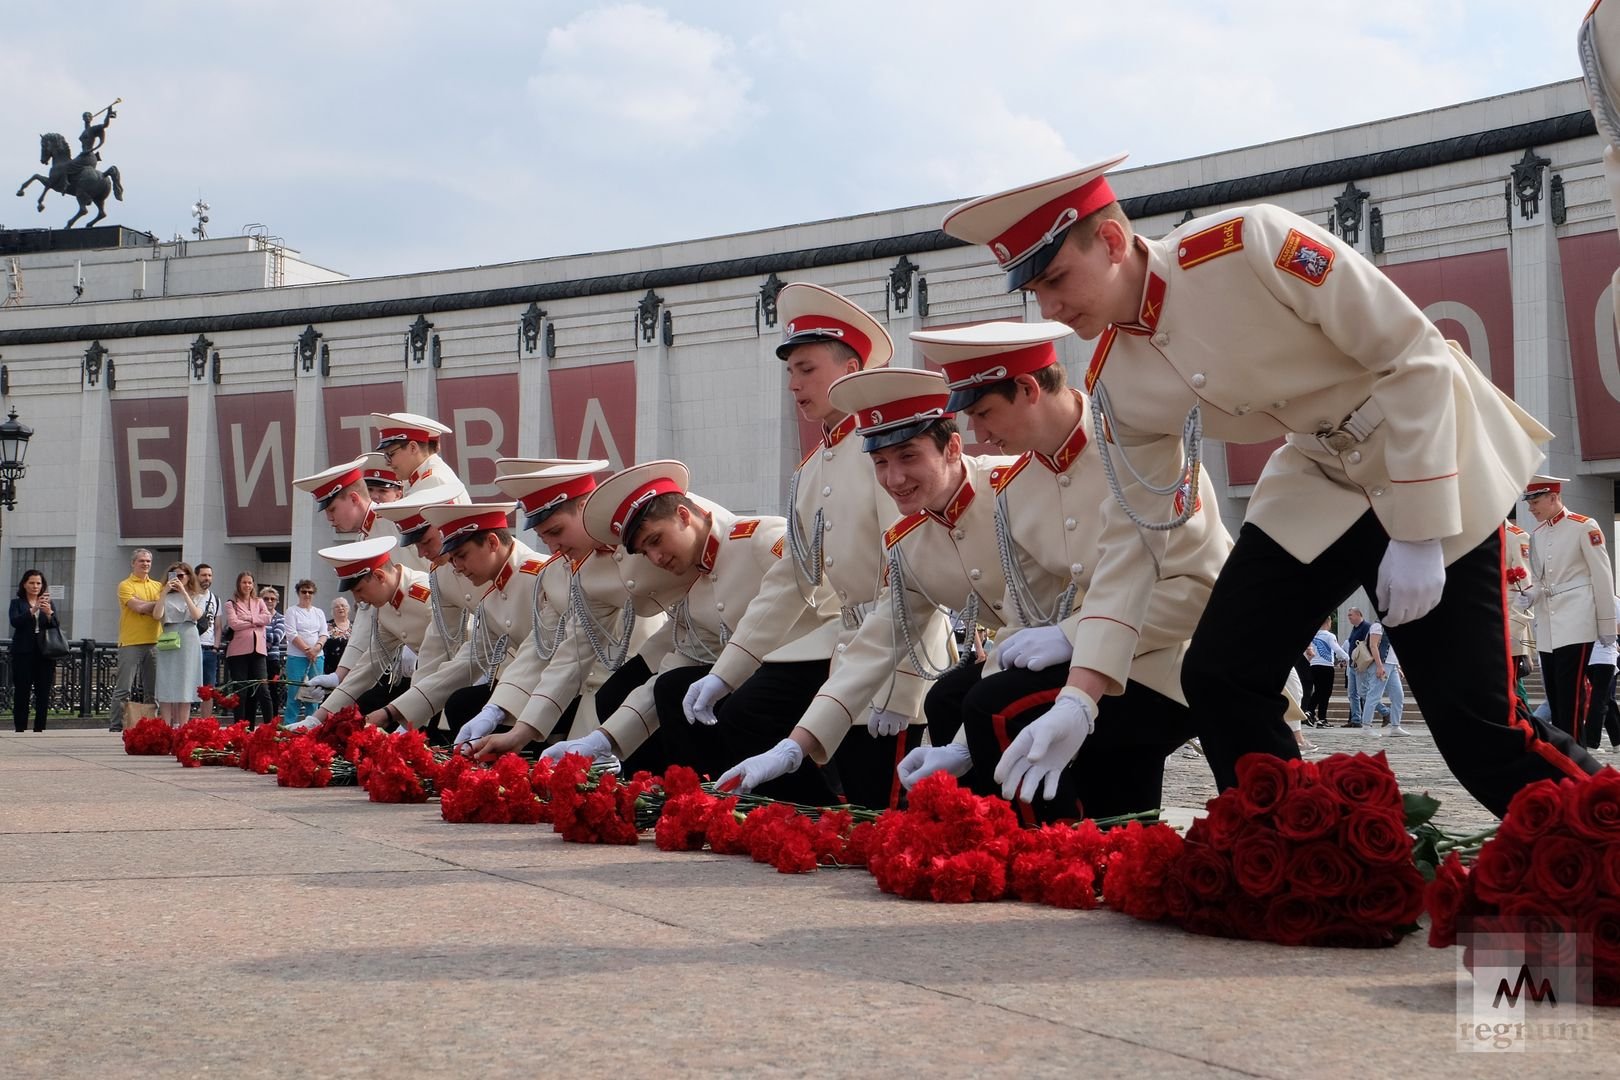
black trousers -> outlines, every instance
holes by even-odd
[[[945,747],[953,742],[963,723],[965,702],[968,695],[979,683],[984,664],[983,659],[975,659],[951,670],[935,681],[925,695],[923,708],[927,726],[930,746]],[[982,782],[977,775],[979,768],[977,763],[962,779],[963,784],[979,791],[992,781],[987,773]]]
[[[1388,536],[1370,510],[1310,564],[1299,563],[1253,523],[1246,523],[1216,583],[1183,663],[1183,686],[1207,758],[1221,789],[1235,785],[1235,763],[1243,754],[1256,752],[1297,759],[1298,746],[1283,720],[1284,702],[1281,690],[1290,666],[1328,615],[1359,585],[1375,596],[1378,566],[1388,545]],[[1420,620],[1387,629],[1405,675],[1443,758],[1464,787],[1494,814],[1502,815],[1514,794],[1535,780],[1577,777],[1597,771],[1598,763],[1566,733],[1528,718],[1515,707],[1502,530],[1498,529],[1449,566],[1440,604]],[[1469,678],[1456,678],[1459,658],[1469,665]]]
[[[1308,716],[1313,718],[1318,726],[1326,726],[1328,722],[1328,710],[1335,682],[1335,667],[1327,665],[1310,665],[1310,704],[1306,711]]]
[[[1592,689],[1587,678],[1592,642],[1561,646],[1552,651],[1539,653],[1552,724],[1558,729],[1579,740],[1583,735],[1592,700]]]
[[[41,732],[45,731],[50,694],[54,683],[55,661],[36,653],[28,654],[13,653],[11,657],[12,675],[14,690],[14,728],[16,732],[26,731],[29,706],[31,701],[34,709],[33,731]]]
[[[382,708],[394,698],[409,688],[410,680],[404,679],[392,684],[382,679],[359,695],[355,700],[355,705],[363,716]]]
[[[676,668],[657,677],[653,689],[664,749],[670,764],[682,764],[714,779],[744,757],[768,749],[790,733],[826,679],[829,668],[828,660],[766,663],[730,695],[722,699],[716,708],[717,724],[688,723],[681,705],[690,686],[711,671],[709,665]],[[799,771],[815,770],[809,763]]]
[[[262,712],[264,722],[274,722],[278,714],[274,709],[269,689],[264,681],[267,677],[266,655],[253,652],[225,657],[229,682],[250,682],[235,692],[239,695],[239,703],[235,710],[235,720],[248,720],[251,729],[254,723],[254,716]]]
[[[1192,714],[1186,706],[1131,680],[1122,695],[1106,697],[1100,704],[1095,729],[1061,775],[1054,799],[1014,804],[1026,825],[1132,813],[1161,807],[1164,758],[1193,734]],[[998,762],[1017,734],[1050,708],[1067,679],[1070,667],[1060,664],[1039,671],[1011,668],[984,678],[966,695],[962,714],[974,763],[969,783],[981,796],[1001,793],[992,776]]]
[[[463,687],[452,692],[447,699],[438,717],[430,719],[427,729],[429,745],[451,745],[456,732],[488,703],[494,688],[493,683],[485,683]]]
[[[1616,667],[1611,664],[1589,665],[1586,673],[1591,694],[1591,703],[1585,726],[1583,743],[1587,748],[1596,749],[1600,746],[1603,730],[1607,727],[1612,747],[1620,747],[1620,708],[1614,700]]]

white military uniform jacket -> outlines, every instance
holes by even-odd
[[[767,573],[756,601],[737,627],[712,671],[735,689],[758,669],[762,657],[782,644],[804,607],[817,601],[816,585],[830,583],[839,607],[840,623],[828,625],[835,669],[843,653],[835,647],[853,639],[882,587],[885,551],[882,539],[884,528],[900,516],[892,498],[878,485],[873,467],[854,432],[856,421],[851,415],[823,434],[822,443],[802,461],[792,480],[792,525],[803,538],[803,550],[796,554],[792,535],[787,536],[787,557],[778,560]],[[926,683],[905,664],[873,705],[917,719]],[[942,615],[917,631],[937,654],[949,627]],[[817,548],[822,553],[820,569],[814,565]]]
[[[1536,645],[1546,653],[1567,645],[1586,643],[1614,634],[1616,618],[1612,564],[1599,526],[1587,517],[1566,510],[1554,518],[1537,526],[1531,533],[1531,573],[1538,592],[1534,607]]]
[[[558,553],[538,557],[538,572],[531,575],[532,588],[527,593],[531,617],[529,634],[523,644],[509,646],[510,661],[489,701],[514,716],[523,709],[530,693],[565,632],[568,615],[568,583],[571,575],[567,556]]]
[[[430,590],[426,573],[407,567],[400,567],[400,578],[391,602],[380,609],[362,608],[371,614],[363,627],[357,620],[350,636],[366,635],[365,647],[346,676],[321,705],[323,709],[333,713],[355,703],[358,697],[368,691],[387,675],[395,674],[402,648],[419,649],[431,619]]]
[[[1012,545],[1014,579],[1009,581],[1006,609],[1018,626],[1051,625],[1066,605],[1062,624],[1073,640],[1079,627],[1082,602],[1093,581],[1103,523],[1102,509],[1111,498],[1096,449],[1090,445],[1090,402],[1077,391],[1071,391],[1081,404],[1081,420],[1055,454],[1025,453],[1012,465],[992,471],[991,484]],[[1128,677],[1178,702],[1185,702],[1180,683],[1182,657],[1233,542],[1219,516],[1212,481],[1201,471],[1193,518],[1170,535],[1128,668],[1102,672],[1121,686]],[[1071,587],[1074,591],[1067,605],[1059,603]]]
[[[1533,581],[1530,571],[1530,534],[1511,521],[1506,521],[1504,537],[1506,561],[1509,571],[1520,570],[1525,575],[1515,583],[1511,581],[1508,587],[1509,598],[1531,586]],[[1516,603],[1509,603],[1509,610],[1511,639],[1510,644],[1510,656],[1529,655],[1534,643],[1534,612],[1521,609]]]
[[[351,636],[338,665],[353,670],[359,663],[372,637],[369,626],[370,610],[368,606],[357,603]],[[396,523],[378,514],[373,503],[368,509],[358,531],[360,540],[392,536],[398,541],[400,534]],[[413,547],[397,544],[390,559],[399,565],[425,573],[429,568],[427,561],[421,558]],[[415,650],[421,642],[415,642],[411,647]]]
[[[417,650],[418,654],[417,677],[426,677],[459,651],[464,641],[467,622],[476,607],[481,590],[455,569],[446,556],[440,556],[431,563],[429,582],[433,595],[430,601],[434,616],[427,633]]]
[[[994,470],[1015,463],[1010,457],[963,455],[965,477],[941,513],[926,511],[901,517],[883,536],[886,556],[900,563],[901,580],[890,576],[857,634],[846,646],[838,664],[797,725],[813,735],[828,755],[832,754],[855,721],[863,721],[865,704],[877,700],[899,679],[911,679],[897,669],[915,651],[927,677],[954,664],[941,641],[926,643],[916,635],[942,610],[978,609],[973,621],[994,630],[1005,626],[1012,616],[995,533]],[[910,621],[908,626],[896,611],[895,591],[900,589]],[[908,631],[914,648],[906,646]]]
[[[404,488],[405,494],[439,487],[448,484],[464,486],[454,472],[437,453],[429,455],[405,480]],[[464,496],[454,501],[464,504],[470,500]]]
[[[1188,223],[1159,241],[1136,238],[1149,266],[1137,322],[1111,326],[1099,338],[1085,381],[1096,409],[1112,406],[1110,452],[1125,456],[1154,485],[1169,491],[1186,468],[1181,435],[1193,406],[1200,407],[1204,435],[1240,445],[1286,436],[1288,441],[1272,455],[1251,498],[1247,517],[1300,562],[1312,561],[1370,508],[1392,539],[1441,539],[1448,565],[1495,531],[1539,465],[1550,433],[1492,385],[1376,267],[1317,226],[1281,208],[1263,205],[1220,212]],[[1170,541],[1167,533],[1138,529],[1114,499],[1108,499],[1099,564],[1076,637],[1079,661],[1104,672],[1125,668],[1143,626],[1156,567]],[[1116,462],[1131,507],[1148,523],[1172,519],[1172,497],[1151,495]]]
[[[534,580],[542,570],[546,559],[515,538],[509,556],[491,583],[484,586],[460,650],[427,676],[417,675],[410,689],[391,702],[414,728],[421,726],[440,710],[452,692],[487,678],[500,691],[500,681],[521,651],[531,630]]]
[[[711,528],[698,569],[698,575],[681,595],[666,600],[668,621],[651,640],[666,652],[654,675],[677,667],[714,663],[759,594],[766,576],[776,562],[785,558],[786,520],[775,516],[739,518],[723,508],[703,502],[711,517]],[[814,603],[796,602],[797,614],[786,635],[786,642],[762,658],[765,663],[830,659],[836,634],[828,630],[839,618],[832,588],[825,583],[813,592]],[[653,679],[637,688],[601,727],[627,756],[657,730],[659,724],[653,697]]]
[[[695,570],[680,578],[669,574],[639,555],[629,555],[620,549],[600,548],[578,563],[569,563],[570,572],[565,586],[568,616],[563,635],[552,647],[552,654],[534,667],[529,696],[516,718],[545,738],[550,736],[570,703],[581,696],[574,729],[584,732],[596,728],[594,694],[618,666],[639,654],[651,670],[658,669],[669,649],[668,637],[656,635],[666,622],[661,596],[674,605],[696,577]],[[585,608],[588,624],[580,619],[580,606]],[[510,681],[523,684],[516,675]]]

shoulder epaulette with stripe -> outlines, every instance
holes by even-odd
[[[990,483],[993,490],[999,494],[1029,463],[1032,459],[1032,455],[1026,452],[1010,465],[993,468],[990,473]]]
[[[884,535],[885,548],[889,548],[898,543],[901,539],[927,520],[927,515],[922,513],[915,513],[902,519],[886,531]]]
[[[1569,519],[1581,523],[1585,523],[1591,520],[1589,517],[1573,512],[1567,512],[1566,515]]]
[[[1510,534],[1521,535],[1526,535],[1525,531],[1512,522],[1506,522],[1505,525],[1507,530]]]
[[[411,598],[420,602],[426,602],[430,600],[431,596],[431,590],[429,586],[423,583],[414,583],[409,586],[407,592]]]
[[[1244,219],[1239,216],[1182,238],[1178,242],[1177,258],[1180,268],[1184,270],[1243,248],[1242,230]]]
[[[734,524],[729,534],[729,539],[745,539],[751,537],[756,531],[760,523],[759,519],[740,520]]]

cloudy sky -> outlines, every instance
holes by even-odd
[[[103,156],[123,172],[129,195],[110,220],[170,238],[195,224],[188,211],[199,195],[210,203],[213,236],[261,222],[312,261],[356,276],[409,272],[642,245],[963,197],[1075,166],[1123,148],[1141,165],[1345,126],[1575,77],[1574,33],[1589,0],[1196,0],[961,2],[954,0],[632,3],[373,0],[141,0],[114,6],[7,3],[0,35],[0,158],[19,182],[33,171],[40,131],[78,132],[79,114],[123,97]],[[60,225],[75,208],[53,195],[41,217],[30,199],[0,201],[0,225]]]

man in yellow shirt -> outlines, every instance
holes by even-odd
[[[136,673],[140,672],[143,695],[150,697],[155,683],[155,643],[161,631],[161,621],[158,615],[164,585],[149,576],[153,560],[152,551],[139,547],[134,553],[131,564],[132,574],[120,583],[118,590],[120,618],[115,685],[110,716],[109,731],[122,731],[124,708],[130,697]]]

